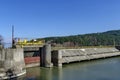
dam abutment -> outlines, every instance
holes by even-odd
[[[23,53],[23,49],[21,48],[11,48],[7,49],[0,49],[0,78],[2,79],[6,79],[10,77],[10,75],[7,74],[11,74],[11,78],[12,77],[16,77],[22,75],[24,75],[26,72],[25,66]]]
[[[120,51],[118,49],[114,48],[85,48],[81,49],[64,49],[52,51],[52,61],[54,66],[56,66],[61,67],[63,63],[68,63],[82,61],[86,60],[90,60],[104,58],[116,56],[120,56]]]

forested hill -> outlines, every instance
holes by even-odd
[[[93,33],[89,34],[77,35],[70,36],[58,37],[52,37],[44,38],[46,42],[50,41],[54,46],[109,46],[116,45],[120,45],[120,30],[113,30],[109,31],[100,33]]]

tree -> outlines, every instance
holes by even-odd
[[[0,34],[0,45],[3,45],[3,38]]]
[[[57,44],[61,44],[61,45],[70,43],[74,43],[74,46],[102,46],[100,45],[105,46],[109,46],[120,45],[120,30],[111,30],[113,31],[109,31],[100,33],[93,33],[89,34],[77,35],[66,36],[60,37],[52,37],[44,38],[46,42],[47,41],[51,41],[51,39],[53,43]]]

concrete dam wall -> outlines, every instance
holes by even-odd
[[[0,49],[0,80],[2,79],[6,79],[15,75],[15,76],[19,76],[25,74],[26,73],[24,59],[23,53],[23,49],[19,48],[15,48],[17,49]],[[11,76],[9,75],[12,74]]]
[[[114,48],[85,48],[83,49],[65,49],[54,51],[52,53],[52,59],[53,65],[58,66],[62,66],[63,63],[67,63],[79,61],[88,60],[96,59],[109,57],[118,56],[120,55],[120,51],[118,49]]]

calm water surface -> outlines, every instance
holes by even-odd
[[[115,58],[111,58],[105,59],[95,60],[83,62],[68,64],[63,65],[63,67],[61,68],[54,67],[52,68],[39,68],[41,67],[31,68],[27,69],[27,73],[24,79],[23,78],[20,80],[120,80],[120,57],[113,57]]]

